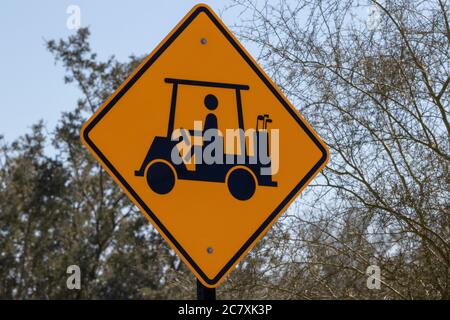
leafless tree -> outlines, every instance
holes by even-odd
[[[264,246],[279,254],[276,265],[268,263],[270,277],[255,277],[254,284],[262,294],[280,298],[316,298],[449,299],[449,231],[450,227],[449,148],[450,127],[449,122],[450,46],[449,1],[357,1],[347,0],[275,1],[235,0],[228,9],[241,11],[241,21],[232,28],[246,44],[259,49],[258,61],[319,133],[331,150],[331,159],[327,168],[277,226],[254,256],[262,253]],[[370,264],[381,267],[381,290],[368,290],[366,270]]]

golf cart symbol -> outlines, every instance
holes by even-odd
[[[267,153],[269,161],[262,164],[258,156],[250,162],[250,157],[247,153],[246,143],[239,143],[241,150],[241,155],[223,153],[224,158],[233,160],[215,164],[196,163],[195,170],[189,170],[184,162],[177,164],[172,161],[171,154],[173,149],[179,142],[171,139],[174,128],[174,124],[178,87],[182,85],[221,88],[235,91],[237,114],[239,128],[244,132],[243,112],[242,108],[241,95],[241,90],[249,90],[249,86],[245,85],[191,80],[166,78],[164,82],[172,84],[172,94],[167,135],[155,137],[139,169],[135,171],[135,176],[146,177],[147,183],[154,192],[160,194],[168,194],[174,187],[177,179],[184,180],[222,183],[226,183],[232,196],[239,200],[249,200],[255,192],[257,186],[277,187],[277,182],[273,181],[270,174],[261,175],[262,168],[270,169],[271,165],[268,149]],[[218,100],[213,94],[207,94],[204,99],[205,107],[211,112],[206,117],[203,131],[210,128],[217,128],[217,119],[213,112],[218,106]],[[258,116],[256,122],[255,141],[259,141],[259,135],[267,135],[267,124],[272,122],[268,114]],[[201,136],[203,132],[189,130],[192,136]],[[205,143],[201,146],[202,155]],[[246,161],[237,161],[239,157]],[[258,126],[261,121],[262,125]]]

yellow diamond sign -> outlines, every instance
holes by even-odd
[[[325,166],[329,153],[318,136],[211,9],[204,5],[197,5],[188,14],[86,123],[83,127],[81,136],[84,144],[206,287],[216,287],[319,171]]]

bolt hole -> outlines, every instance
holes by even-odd
[[[204,45],[208,42],[207,41],[206,38],[202,38],[201,40],[201,44]]]
[[[207,249],[207,253],[210,254],[214,253],[213,252],[213,248],[212,247],[208,247]]]

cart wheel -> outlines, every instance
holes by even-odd
[[[256,187],[256,182],[252,174],[247,170],[242,168],[238,168],[233,170],[229,175],[227,181],[228,188],[230,192],[236,199],[241,200],[246,200],[250,199],[253,195],[255,191]]]
[[[155,193],[162,194],[166,194],[170,192],[173,188],[175,184],[175,172],[172,166],[165,162],[156,160],[155,162],[151,163],[147,171],[146,178],[149,186]]]

